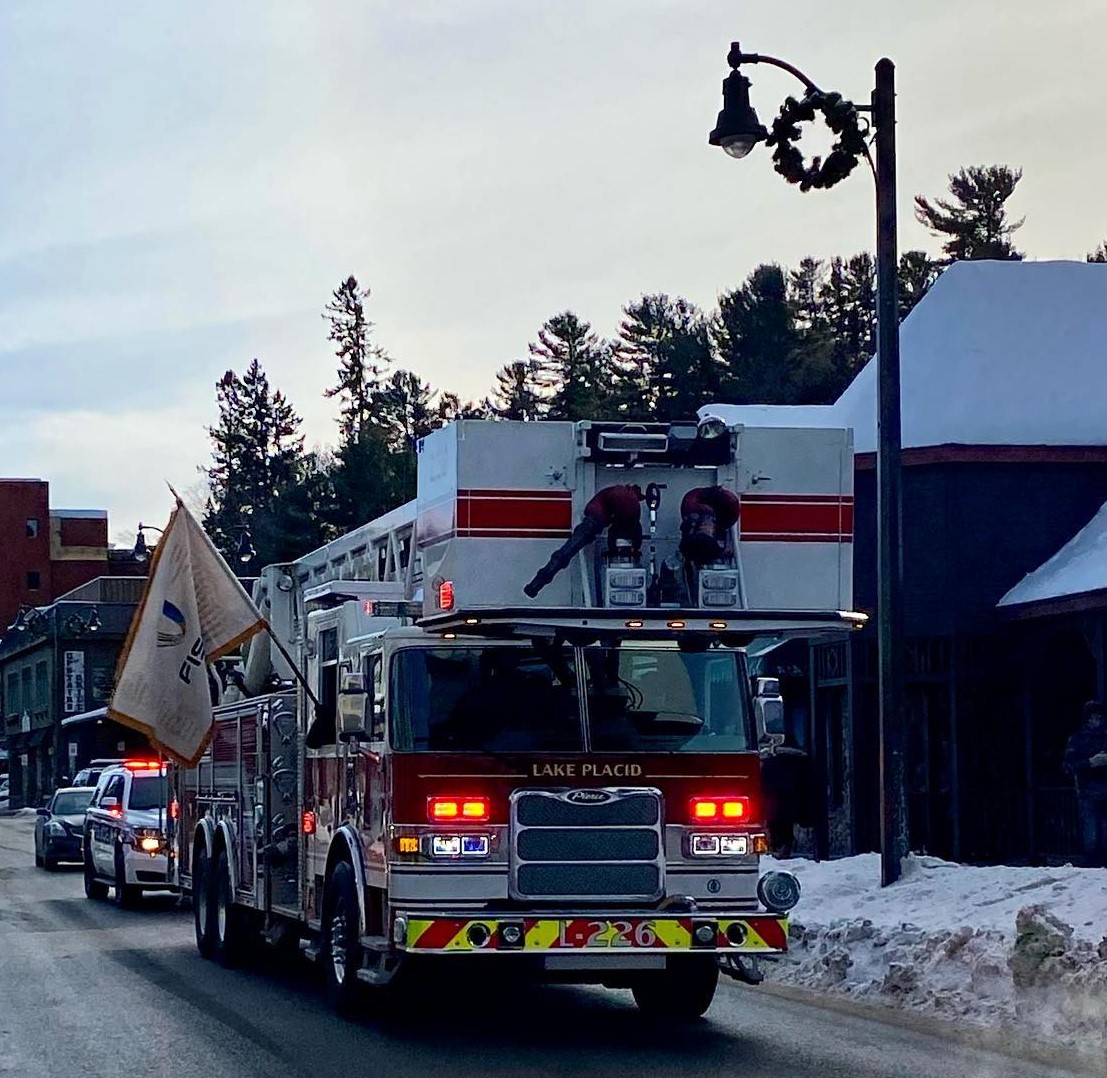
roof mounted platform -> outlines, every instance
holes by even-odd
[[[863,613],[851,611],[732,611],[722,614],[697,608],[596,609],[517,607],[451,611],[421,619],[417,624],[428,632],[496,638],[557,638],[573,643],[586,643],[605,638],[682,640],[692,637],[715,639],[728,646],[743,646],[758,637],[801,638],[854,631],[863,628],[869,618]]]

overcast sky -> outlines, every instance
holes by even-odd
[[[161,523],[171,506],[164,481],[191,488],[209,452],[204,427],[214,421],[214,381],[256,356],[304,416],[309,445],[334,442],[333,406],[321,396],[335,371],[319,312],[337,282],[352,273],[373,290],[369,308],[381,346],[435,384],[473,397],[487,393],[497,367],[521,357],[543,319],[569,306],[611,335],[623,304],[647,290],[683,294],[706,308],[758,263],[871,249],[874,221],[871,180],[862,170],[831,192],[800,193],[775,174],[764,150],[739,163],[705,144],[718,110],[728,42],[788,58],[823,86],[866,101],[875,61],[886,54],[898,63],[900,247],[937,247],[912,219],[911,196],[942,193],[948,172],[969,163],[1010,163],[1026,171],[1010,209],[1028,219],[1016,241],[1035,258],[1079,258],[1107,236],[1106,86],[1101,73],[1107,4],[1098,0],[932,0],[921,4],[868,0],[259,0],[128,3],[104,0],[4,0],[0,6],[0,475],[45,477],[56,508],[108,508],[115,539],[131,535],[138,520]],[[782,72],[752,68],[752,101],[766,122],[797,84]]]

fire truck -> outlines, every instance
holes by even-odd
[[[639,1008],[674,1021],[704,1014],[722,972],[756,984],[760,959],[783,953],[799,885],[788,873],[758,870],[767,846],[759,784],[759,744],[776,736],[782,716],[774,679],[751,676],[750,658],[786,640],[849,633],[865,621],[851,610],[852,440],[848,430],[732,427],[710,419],[685,423],[456,422],[425,437],[418,447],[417,499],[290,564],[264,568],[254,595],[273,632],[250,641],[236,693],[215,708],[211,744],[196,768],[176,771],[173,844],[176,881],[192,901],[197,946],[203,955],[233,965],[255,939],[292,940],[321,967],[328,1001],[345,1012],[413,977],[490,962],[521,976],[632,989]]]

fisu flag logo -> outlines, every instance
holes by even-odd
[[[185,616],[177,606],[168,600],[165,600],[162,605],[162,622],[157,635],[157,647],[174,647],[182,643],[187,629],[187,622]]]
[[[205,665],[234,650],[266,626],[264,619],[200,525],[179,499],[153,555],[149,577],[122,653],[109,714],[113,719],[144,732],[162,753],[181,764],[194,765],[203,753],[211,736],[212,710]]]

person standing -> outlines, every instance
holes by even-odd
[[[1085,854],[1092,865],[1107,865],[1107,717],[1102,704],[1096,701],[1088,701],[1083,708],[1083,725],[1067,742],[1063,764],[1065,771],[1074,776],[1082,830]]]

